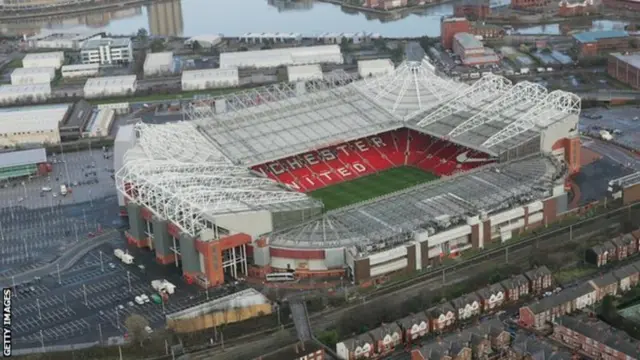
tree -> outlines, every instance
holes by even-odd
[[[163,51],[165,47],[164,44],[163,40],[159,39],[154,39],[150,46],[151,52],[159,52]]]
[[[136,314],[131,314],[125,321],[125,326],[127,330],[131,336],[133,341],[138,341],[142,347],[143,341],[147,338],[147,334],[146,329],[149,325],[148,321],[140,315]]]
[[[340,46],[341,52],[347,52],[349,49],[349,42],[347,38],[346,37],[342,37],[341,39]]]
[[[136,36],[139,40],[146,40],[148,36],[148,33],[146,29],[145,28],[141,28],[139,29],[138,30]]]
[[[337,343],[339,340],[339,335],[337,331],[333,330],[328,330],[319,334],[317,338],[321,342],[331,348],[334,348]]]

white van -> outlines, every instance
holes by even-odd
[[[68,191],[66,185],[62,184],[61,186],[60,184],[60,194],[64,196],[66,195]]]

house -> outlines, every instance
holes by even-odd
[[[518,333],[512,343],[511,347],[507,350],[507,354],[504,360],[530,360],[534,359],[538,360],[572,360],[573,356],[568,352],[563,350],[559,350],[545,339],[523,333]]]
[[[553,338],[567,345],[572,348],[580,350],[591,358],[606,359],[640,359],[640,342],[632,338],[622,331],[614,328],[594,317],[591,317],[586,314],[579,314],[576,316],[564,316],[557,319],[554,324]]]
[[[477,291],[477,293],[480,297],[482,301],[482,312],[488,312],[501,308],[506,300],[506,296],[504,287],[500,283],[496,283],[488,286]]]
[[[325,360],[325,349],[314,341],[306,341],[304,342],[299,342],[293,345],[284,347],[277,351],[257,358],[256,360]]]
[[[531,270],[525,273],[525,277],[529,280],[530,284],[530,292],[533,294],[538,294],[542,293],[547,289],[551,288],[553,284],[553,279],[551,271],[545,266],[542,266]]]
[[[509,347],[511,340],[511,334],[506,330],[503,322],[497,317],[494,317],[489,320],[482,322],[473,328],[470,329],[477,329],[487,336],[491,344],[491,348],[499,352]]]
[[[465,320],[481,314],[482,312],[482,300],[477,294],[473,293],[469,293],[461,296],[451,301],[451,302],[457,313],[456,313],[458,321]]]
[[[526,305],[520,308],[519,313],[519,321],[522,326],[537,329],[542,329],[558,317],[570,313],[573,309],[573,304],[576,294],[568,290],[565,290],[558,293]]]
[[[452,344],[447,341],[440,339],[431,342],[417,349],[411,350],[411,360],[451,360],[455,358],[451,349]]]
[[[608,254],[605,249],[602,245],[596,245],[586,250],[585,255],[585,262],[595,265],[599,267],[606,265],[608,261]]]
[[[403,331],[403,339],[405,343],[409,344],[422,337],[429,333],[430,328],[430,324],[429,319],[424,313],[421,312],[416,314],[411,314],[401,319],[397,322]]]
[[[443,303],[425,311],[431,320],[431,331],[441,332],[456,323],[456,309],[452,305],[447,303]]]
[[[566,290],[573,295],[568,298],[573,298],[572,310],[579,310],[587,308],[593,306],[597,301],[597,290],[591,283],[587,282],[583,282],[583,283],[574,288]]]
[[[620,236],[613,239],[612,242],[616,247],[616,260],[620,261],[637,252],[637,244],[635,240],[631,234],[625,234]]]
[[[336,353],[341,360],[354,360],[375,357],[375,352],[374,341],[368,333],[364,333],[343,341],[336,344]]]
[[[636,241],[637,247],[637,251],[640,252],[640,229],[639,229],[632,231],[631,234]]]
[[[627,234],[623,235],[623,237],[625,237],[628,244],[628,256],[632,256],[640,251],[638,244],[638,239],[632,235],[634,234],[633,233]]]
[[[636,268],[633,264],[629,264],[613,271],[613,275],[618,281],[619,292],[625,292],[638,285],[640,273],[640,270]]]
[[[398,324],[395,323],[383,324],[379,327],[372,330],[369,333],[374,342],[374,349],[377,355],[380,356],[394,351],[397,346],[402,344],[402,330]]]
[[[508,301],[513,302],[519,301],[522,297],[528,295],[530,289],[530,285],[529,281],[524,275],[520,274],[521,275],[514,276],[499,283],[502,285],[506,292],[506,296]]]
[[[614,296],[617,295],[618,286],[618,282],[617,278],[613,274],[613,272],[608,272],[597,277],[593,278],[589,281],[597,290],[597,301],[601,301],[606,295],[610,295]]]

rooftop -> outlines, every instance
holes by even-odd
[[[52,52],[36,53],[29,53],[24,56],[23,61],[27,60],[27,61],[31,60],[48,59],[54,58],[57,59],[64,59],[64,52],[60,51],[56,52]]]
[[[37,164],[46,162],[47,160],[46,152],[44,148],[36,148],[38,149],[23,150],[19,151],[5,152],[0,153],[0,168],[4,168],[18,166]]]
[[[467,33],[462,32],[464,33],[458,33],[454,35],[454,38],[466,49],[470,49],[483,48],[483,45],[481,41],[477,39],[474,35]]]
[[[167,65],[173,64],[174,59],[173,58],[173,52],[160,52],[156,53],[148,53],[146,56],[145,60],[144,65],[157,64],[169,64]]]
[[[590,317],[586,314],[580,314],[573,316],[563,316],[555,320],[555,322],[573,331],[583,335],[588,338],[592,339],[632,358],[638,355],[640,348],[640,342],[632,338],[623,331],[617,329],[596,318]]]
[[[266,355],[260,357],[256,360],[290,360],[302,358],[303,356],[314,353],[317,351],[324,351],[323,348],[314,341],[307,341],[305,342],[299,342],[294,345],[290,345],[283,348],[276,352]]]
[[[55,72],[55,68],[51,67],[31,67],[29,68],[18,68],[14,69],[11,75],[29,75],[46,73],[47,74],[54,72]]]
[[[43,130],[57,130],[60,122],[63,120],[71,106],[70,104],[64,104],[60,105],[33,106],[13,109],[14,108],[0,109],[0,131],[3,133],[26,132],[31,132]]]
[[[107,87],[132,86],[134,86],[136,79],[136,75],[125,75],[121,76],[99,77],[86,79],[85,88],[90,87],[98,87],[102,88]]]
[[[182,80],[187,80],[207,78],[212,78],[229,77],[227,76],[235,77],[239,77],[238,68],[230,68],[224,69],[216,68],[214,69],[188,70],[182,72]]]
[[[51,87],[49,83],[43,83],[41,84],[17,85],[0,85],[0,94],[5,94],[3,93],[17,95],[23,94],[25,95],[43,93],[51,94]]]
[[[640,52],[635,52],[637,53],[627,53],[623,54],[619,53],[613,53],[610,55],[616,58],[620,61],[624,62],[636,68],[640,68]]]
[[[84,43],[81,50],[95,50],[102,46],[119,47],[127,47],[131,45],[131,38],[102,38],[100,39],[96,39],[90,40]]]
[[[85,32],[61,32],[43,31],[39,34],[35,35],[28,38],[28,40],[83,40],[91,37],[100,35],[100,32],[93,32],[89,31]]]
[[[594,31],[578,33],[573,35],[574,39],[582,43],[595,42],[602,39],[607,39],[614,38],[627,37],[629,36],[628,32],[619,30],[608,30],[604,31]]]

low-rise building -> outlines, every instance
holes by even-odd
[[[374,341],[368,333],[364,333],[349,339],[344,340],[336,344],[336,353],[341,360],[353,360],[374,357],[375,353]]]
[[[61,70],[61,74],[63,78],[72,78],[93,77],[99,75],[99,71],[100,65],[97,63],[93,64],[80,64],[66,65],[62,66]]]
[[[542,293],[553,286],[553,279],[552,274],[546,266],[542,266],[526,272],[524,275],[529,280],[530,286],[530,292],[533,294],[538,294]]]
[[[393,73],[395,68],[393,62],[389,59],[375,59],[371,60],[359,60],[357,65],[358,67],[358,74],[363,78],[375,77],[387,75]]]
[[[533,9],[546,7],[551,1],[549,0],[512,0],[511,3],[511,8],[516,9]]]
[[[629,33],[625,31],[615,30],[608,31],[595,31],[579,33],[573,35],[575,50],[579,57],[585,57],[596,56],[613,52],[628,51],[631,45]]]
[[[502,307],[506,300],[506,292],[504,288],[500,283],[496,283],[483,288],[477,291],[477,295],[478,294],[482,300],[482,309],[484,313],[490,312],[494,310]]]
[[[228,69],[208,69],[183,71],[181,81],[182,91],[188,91],[221,88],[235,87],[239,85],[239,73],[237,68],[230,68]]]
[[[520,323],[522,326],[536,329],[543,329],[550,323],[558,317],[571,312],[573,308],[573,303],[574,299],[572,295],[569,291],[562,291],[560,293],[547,297],[524,306],[520,308],[519,315]]]
[[[136,89],[137,80],[135,75],[127,75],[123,76],[103,77],[95,78],[91,78],[86,81],[84,88],[84,98],[96,98],[114,96],[121,96],[130,95],[134,93]]]
[[[634,89],[640,89],[640,53],[636,52],[637,53],[613,53],[609,55],[607,71],[610,76]]]
[[[314,80],[323,80],[323,74],[322,69],[320,64],[310,64],[308,65],[287,66],[287,74],[289,82],[304,82]]]
[[[482,300],[477,294],[473,293],[469,293],[461,296],[451,301],[452,305],[456,310],[456,316],[459,321],[467,320],[482,313]]]
[[[473,35],[469,33],[459,33],[454,36],[453,51],[460,56],[462,63],[468,66],[482,65],[489,64],[495,64],[501,60],[492,49],[485,48],[481,41],[479,40]]]
[[[613,239],[612,242],[616,248],[616,259],[619,261],[626,259],[629,256],[637,252],[636,246],[636,242],[631,234],[624,234]]]
[[[65,60],[64,52],[60,51],[55,52],[37,53],[30,53],[24,56],[22,63],[24,68],[51,68],[60,69],[63,64],[64,64]]]
[[[402,328],[403,332],[403,338],[406,343],[412,343],[428,334],[430,329],[430,323],[429,318],[422,312],[420,312],[415,314],[411,314],[403,318],[398,321],[398,325]]]
[[[41,83],[43,84],[19,85],[0,85],[0,104],[5,105],[18,104],[22,103],[29,104],[43,102],[50,98],[52,93],[50,83]]]
[[[559,349],[551,343],[543,338],[533,335],[522,333],[518,333],[507,351],[504,360],[530,360],[534,359],[547,360],[575,360],[572,354],[565,350]]]
[[[63,121],[68,115],[71,106],[67,104],[55,105],[37,106],[14,108],[0,109],[0,147],[8,147],[40,145],[55,145],[60,143],[59,123]]]
[[[67,32],[61,32],[43,31],[38,34],[27,38],[27,43],[30,48],[39,49],[56,49],[75,50],[79,50],[86,41],[94,39],[98,39],[102,37],[102,33],[98,33],[90,31],[81,33]]]
[[[572,310],[580,310],[592,307],[598,300],[597,295],[597,288],[588,282],[585,282],[572,289],[566,290],[569,294],[568,297],[573,299]]]
[[[613,276],[618,280],[619,290],[621,292],[625,292],[638,285],[640,276],[640,269],[637,269],[633,264],[629,264],[618,269],[613,271]]]
[[[173,73],[175,69],[175,65],[173,56],[173,52],[161,52],[157,53],[147,53],[143,66],[144,76],[148,76],[167,75]]]
[[[127,38],[102,38],[86,41],[83,45],[81,51],[81,60],[83,64],[117,65],[130,64],[133,60],[133,51],[131,39]]]
[[[59,126],[61,139],[67,141],[77,140],[81,137],[83,132],[93,113],[93,106],[84,100],[80,100],[73,106],[73,110],[71,112]]]
[[[455,324],[457,320],[456,315],[457,311],[452,305],[447,303],[443,303],[431,308],[426,311],[426,314],[430,317],[431,321],[431,331],[436,332],[441,332]]]
[[[401,346],[403,341],[402,334],[402,329],[395,323],[391,323],[387,324],[383,324],[379,327],[370,331],[369,333],[373,341],[375,352],[378,356],[383,356],[394,351],[396,347]]]
[[[592,0],[585,0],[581,2],[571,2],[568,0],[560,0],[558,10],[558,15],[563,17],[586,16],[597,13],[598,12],[597,8]]]
[[[530,284],[527,278],[523,275],[519,274],[503,281],[501,283],[506,292],[507,297],[508,301],[513,302],[519,301],[523,296],[527,296],[530,292]]]
[[[586,314],[581,314],[574,316],[562,316],[555,320],[554,327],[553,338],[595,359],[615,359],[638,360],[640,352],[640,342],[630,337],[623,331],[616,329],[594,317],[591,317]]]
[[[444,49],[452,49],[454,41],[454,36],[459,33],[469,33],[471,29],[471,24],[466,18],[462,17],[454,17],[444,18],[444,16],[441,20],[441,43]]]
[[[257,358],[256,360],[325,360],[325,352],[324,348],[314,341],[306,341],[304,342],[298,342],[293,345],[284,347],[278,351]]]
[[[56,73],[56,69],[53,67],[33,67],[29,68],[15,68],[11,74],[11,85],[25,85],[49,83],[55,78]]]
[[[601,301],[604,297],[608,295],[615,296],[618,290],[618,281],[612,272],[608,272],[590,280],[589,283],[591,283],[597,291],[597,301]]]

